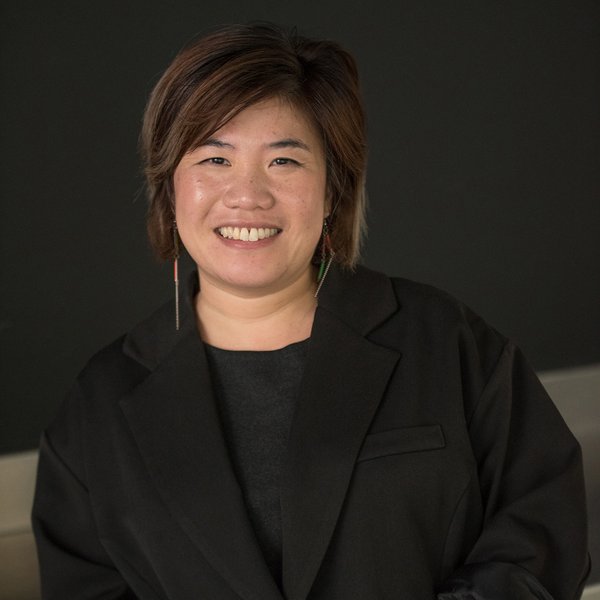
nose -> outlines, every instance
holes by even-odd
[[[256,168],[241,169],[232,179],[224,195],[224,204],[229,208],[238,208],[248,210],[259,209],[267,209],[273,206],[274,202],[274,198],[270,184],[266,175]]]

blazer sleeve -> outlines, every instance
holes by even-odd
[[[468,553],[464,564],[447,579],[438,591],[438,600],[573,600],[580,597],[590,566],[587,548],[587,526],[581,449],[521,352],[508,342],[478,401],[468,417],[469,433],[478,468],[479,484],[484,507],[483,526],[478,539]]]
[[[81,600],[135,600],[135,596],[111,562],[98,537],[85,480],[77,414],[77,391],[75,390],[66,401],[53,425],[43,434],[40,447],[36,489],[32,514],[32,523],[37,546],[43,600],[63,600],[69,598]]]

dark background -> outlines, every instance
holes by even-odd
[[[353,52],[359,61],[369,118],[370,156],[369,162],[370,234],[364,261],[370,266],[437,285],[460,297],[504,333],[518,340],[538,371],[600,362],[600,169],[600,4],[595,1],[553,1],[418,0],[371,3],[330,0],[291,3],[268,1],[188,2],[83,2],[3,2],[0,11],[1,136],[0,185],[1,310],[0,315],[0,453],[36,448],[40,432],[89,356],[147,314],[171,294],[170,266],[157,266],[150,253],[144,231],[145,201],[137,151],[139,124],[148,93],[179,48],[197,34],[223,23],[264,19],[298,27],[305,34],[335,38]]]

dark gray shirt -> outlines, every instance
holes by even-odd
[[[276,582],[281,586],[281,565],[282,547],[280,493],[280,474],[299,387],[304,368],[308,344],[307,340],[272,351],[229,351],[205,345],[215,392],[219,406],[225,439],[228,445],[233,467],[244,496],[249,516],[267,563]]]

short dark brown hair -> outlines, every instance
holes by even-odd
[[[174,212],[173,174],[182,157],[205,141],[227,122],[246,108],[262,100],[277,97],[290,102],[310,119],[321,136],[325,153],[327,170],[327,192],[332,212],[330,216],[331,243],[340,264],[351,267],[356,264],[365,227],[365,175],[366,157],[365,120],[355,59],[336,42],[309,39],[274,25],[263,23],[227,26],[197,40],[182,50],[163,74],[151,94],[144,115],[141,143],[149,198],[148,231],[151,244],[160,258],[171,258],[175,252],[172,231]]]

